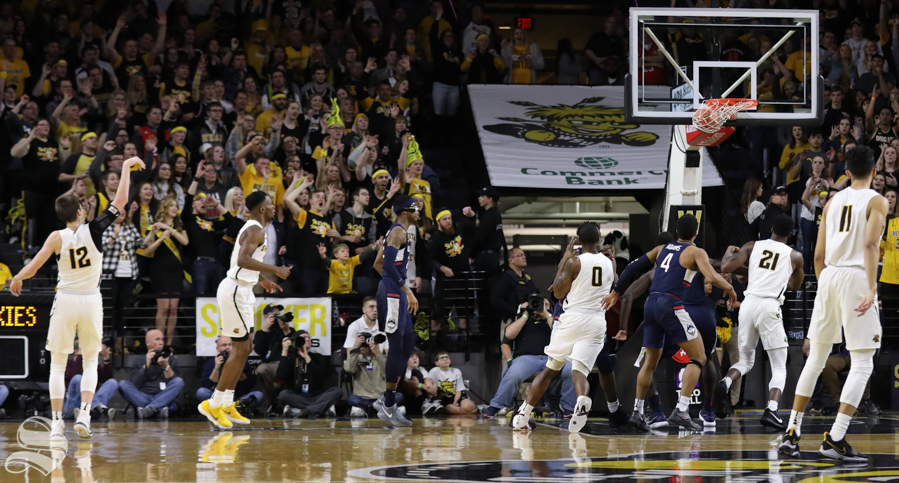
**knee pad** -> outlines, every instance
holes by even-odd
[[[804,366],[796,387],[795,394],[800,396],[809,397],[813,394],[815,385],[825,365],[833,344],[810,341],[810,349],[808,358]]]
[[[787,347],[769,350],[768,353],[772,374],[771,379],[769,382],[769,390],[773,389],[777,389],[782,391],[785,385],[786,373]]]
[[[96,391],[98,380],[98,354],[94,353],[95,354],[83,354],[83,375],[81,383],[81,391],[87,391],[92,393]]]
[[[870,376],[873,371],[873,357],[875,352],[874,348],[869,350],[850,351],[851,363],[849,374],[844,385],[841,393],[840,402],[848,404],[852,406],[857,407],[861,400]]]
[[[561,371],[565,364],[565,361],[560,361],[552,358],[548,358],[546,363],[546,367],[554,371]]]
[[[572,361],[572,372],[576,371],[582,373],[585,377],[589,376],[590,370],[586,365],[579,361]]]
[[[614,355],[600,353],[596,361],[596,365],[599,372],[605,375],[612,373],[617,364],[617,357]]]
[[[66,391],[65,384],[65,370],[68,357],[68,354],[61,352],[51,352],[50,374],[49,381],[49,390],[51,400],[56,399],[64,399]]]
[[[688,365],[692,364],[698,367],[701,372],[703,368],[704,367],[702,363],[698,363],[700,362],[694,360],[690,360],[687,364]]]

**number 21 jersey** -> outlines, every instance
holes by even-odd
[[[831,199],[825,223],[826,229],[825,266],[831,266],[864,268],[864,250],[865,234],[867,227],[867,206],[871,199],[879,195],[874,190],[868,189],[857,190],[850,187],[839,192]],[[880,234],[883,230],[882,226],[877,228]]]
[[[744,295],[749,296],[775,298],[782,304],[784,300],[783,296],[793,271],[791,255],[793,250],[790,246],[780,242],[768,239],[755,242],[748,264],[748,285]]]

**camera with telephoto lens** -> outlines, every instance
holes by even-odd
[[[275,321],[278,322],[278,321],[288,323],[292,322],[295,316],[291,313],[282,313],[284,314],[279,314],[274,316]]]
[[[172,347],[168,345],[164,345],[162,349],[156,350],[151,362],[154,364],[158,364],[158,360],[162,357],[164,358],[168,358],[172,356],[174,352]]]
[[[350,353],[355,353],[359,351],[363,347],[370,347],[371,343],[380,344],[384,343],[386,340],[386,335],[382,333],[375,334],[374,336],[368,332],[361,332],[357,335],[363,336],[365,338],[365,342],[362,343],[358,349],[353,349]]]
[[[529,294],[526,299],[527,307],[523,308],[519,308],[516,318],[520,318],[524,313],[525,311],[529,311],[531,314],[535,313],[539,311],[543,311],[544,307],[544,298],[539,294]]]

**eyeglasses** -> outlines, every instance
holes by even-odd
[[[524,258],[526,257],[525,253],[521,253],[516,255],[511,256],[511,258]]]
[[[170,168],[166,167],[161,167],[160,166],[159,171],[170,171]]]
[[[442,356],[438,357],[438,360],[449,360],[451,356],[445,355]]]

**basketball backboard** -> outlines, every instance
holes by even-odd
[[[690,124],[694,112],[708,98],[746,98],[759,100],[758,108],[739,112],[729,125],[783,125],[823,123],[823,78],[819,75],[818,12],[814,10],[641,8],[630,8],[629,73],[626,77],[626,118],[628,122],[664,124]]]

